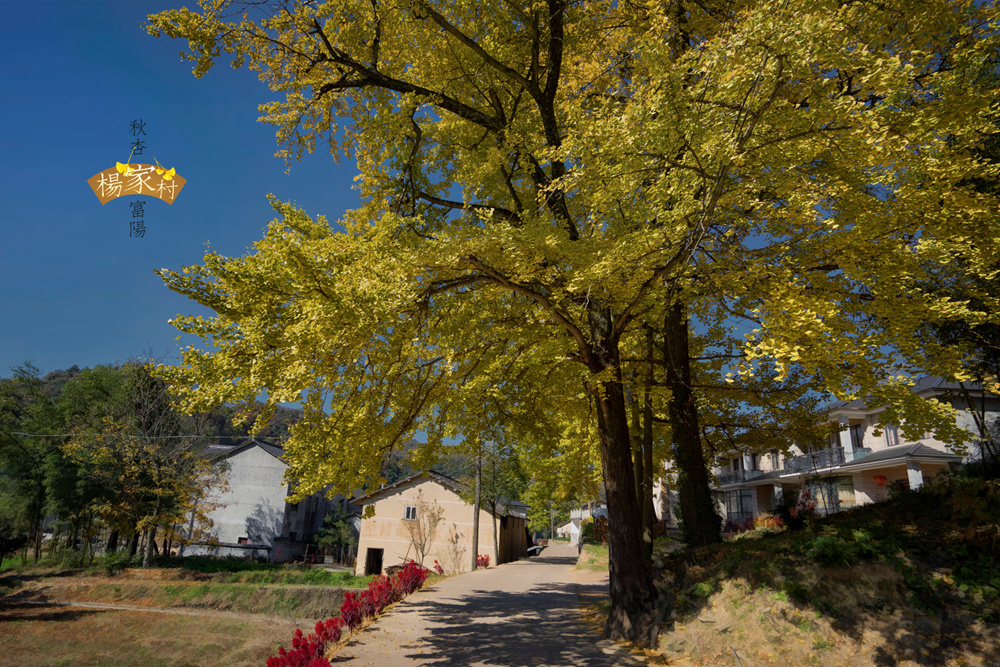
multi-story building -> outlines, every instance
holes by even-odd
[[[975,444],[967,457],[956,455],[929,432],[916,441],[905,440],[897,424],[881,422],[884,407],[868,405],[864,399],[832,403],[826,411],[833,432],[824,447],[792,446],[787,455],[775,450],[739,455],[720,462],[715,471],[720,512],[727,523],[739,527],[755,516],[773,509],[782,497],[808,489],[818,512],[825,514],[885,499],[892,488],[916,488],[945,468],[983,455]],[[950,403],[957,411],[958,426],[978,434],[972,412],[977,411],[992,423],[1000,412],[1000,398],[984,393],[978,385],[965,384],[974,405],[969,405],[961,386],[938,377],[924,377],[917,382],[912,391],[924,398]]]

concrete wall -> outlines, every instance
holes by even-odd
[[[274,547],[275,538],[281,536],[285,521],[287,488],[282,478],[287,465],[259,447],[253,446],[225,460],[230,468],[227,474],[229,490],[211,494],[209,501],[222,505],[210,513],[213,523],[213,536],[220,542],[237,543],[240,538],[247,538],[254,543]],[[201,546],[194,546],[185,551],[191,554],[248,555],[248,551],[232,549],[212,549]],[[272,547],[271,556],[275,553]]]
[[[362,519],[356,570],[358,574],[364,574],[369,548],[383,548],[383,568],[404,564],[411,559],[420,562],[420,555],[415,551],[408,526],[413,524],[404,518],[407,506],[416,506],[419,514],[422,505],[441,508],[442,519],[432,537],[428,551],[423,560],[423,567],[432,568],[436,559],[447,572],[462,572],[471,570],[473,507],[461,499],[457,493],[428,478],[418,478],[374,500],[375,517]],[[481,509],[480,514],[478,555],[489,555],[491,564],[499,563],[494,546],[492,515]]]
[[[906,465],[898,465],[898,466],[867,470],[852,474],[854,485],[857,506],[888,499],[890,488],[897,482],[905,482],[909,485],[909,477]],[[937,474],[946,469],[947,465],[921,464],[920,467],[925,484]],[[884,476],[888,479],[881,488],[873,478],[879,475]]]
[[[208,515],[213,519],[213,537],[222,543],[239,543],[244,537],[249,543],[271,547],[269,551],[196,545],[184,550],[189,555],[209,554],[223,556],[268,556],[273,561],[281,562],[304,557],[308,547],[311,555],[316,551],[312,536],[322,527],[324,517],[334,501],[327,500],[322,494],[313,494],[294,506],[285,502],[288,489],[283,477],[287,465],[260,447],[252,446],[225,459],[229,489],[212,493],[208,501],[220,505]]]

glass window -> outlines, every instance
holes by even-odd
[[[816,505],[816,511],[821,514],[830,514],[856,506],[853,481],[853,477],[837,477],[835,478],[823,478],[810,481],[807,486],[811,496]]]
[[[899,444],[898,429],[897,425],[893,424],[889,424],[884,427],[884,435],[887,448],[888,447],[892,447]]]
[[[865,426],[862,424],[858,424],[850,426],[851,439],[852,445],[854,449],[859,449],[864,447],[864,438]]]
[[[405,506],[405,513],[404,520],[416,520],[417,516],[416,515],[416,506]]]
[[[727,491],[725,496],[726,512],[727,520],[733,524],[737,524],[741,523],[747,519],[753,517],[751,489],[738,489],[731,491]]]

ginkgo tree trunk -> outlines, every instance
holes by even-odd
[[[170,287],[215,310],[216,317],[178,317],[176,326],[213,342],[211,350],[186,349],[180,366],[160,371],[184,392],[190,409],[267,394],[270,404],[302,400],[306,418],[293,428],[285,455],[297,496],[325,488],[354,489],[378,477],[382,456],[419,427],[433,438],[475,430],[475,404],[548,394],[547,404],[579,414],[595,405],[611,542],[609,636],[655,642],[659,615],[637,502],[624,382],[641,374],[649,360],[627,361],[621,350],[641,345],[650,326],[664,339],[666,378],[651,400],[668,401],[675,459],[682,470],[682,519],[695,544],[718,539],[698,425],[698,391],[693,387],[688,340],[694,323],[707,323],[740,340],[742,356],[728,372],[749,380],[768,369],[779,384],[794,372],[819,377],[838,396],[870,394],[889,403],[888,416],[923,410],[913,429],[943,412],[907,399],[913,372],[953,373],[959,359],[941,346],[920,348],[913,333],[923,321],[983,317],[963,303],[943,302],[917,289],[928,262],[961,260],[967,271],[986,273],[997,256],[997,201],[962,184],[997,173],[971,153],[995,95],[990,78],[998,40],[994,6],[968,0],[839,4],[830,0],[650,3],[548,0],[496,3],[417,0],[401,3],[291,0],[264,5],[217,0],[150,16],[149,32],[187,39],[198,77],[227,52],[284,98],[261,107],[289,161],[326,142],[335,157],[346,151],[357,161],[362,205],[333,225],[275,201],[279,216],[247,257],[227,258],[210,252],[201,266],[160,273]]]

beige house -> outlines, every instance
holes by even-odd
[[[375,516],[361,520],[356,574],[379,574],[389,567],[401,565],[413,560],[433,569],[435,559],[448,573],[471,571],[472,552],[473,506],[462,499],[459,494],[468,491],[466,485],[445,475],[429,471],[405,479],[354,500],[353,504],[374,508]],[[479,518],[478,555],[489,555],[491,565],[513,561],[527,556],[526,504],[506,501],[494,508],[482,507]],[[494,514],[499,538],[494,541]]]

